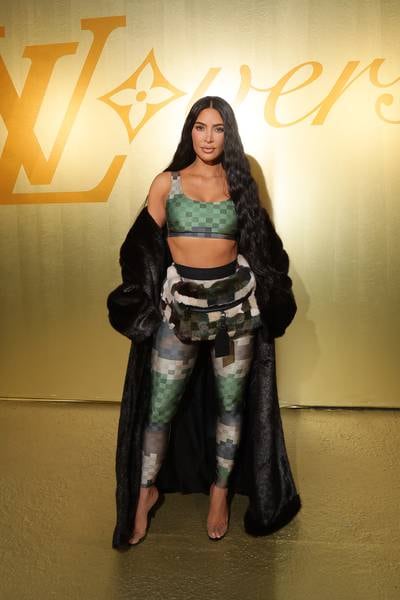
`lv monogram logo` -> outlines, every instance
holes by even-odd
[[[101,181],[93,188],[86,191],[14,193],[13,190],[21,167],[23,167],[32,185],[51,183],[81,105],[107,39],[113,30],[126,25],[126,18],[122,16],[109,17],[81,20],[81,28],[92,32],[93,40],[79,77],[74,89],[48,159],[45,157],[34,131],[36,120],[57,61],[62,57],[75,54],[79,43],[67,43],[31,46],[26,47],[23,56],[31,60],[31,65],[21,95],[19,96],[3,60],[0,55],[0,113],[8,130],[8,134],[0,160],[0,204],[72,202],[103,202],[107,200],[127,155],[118,155],[114,157]],[[5,29],[0,26],[0,38],[5,36]]]
[[[100,182],[93,189],[82,191],[14,193],[19,172],[23,167],[32,185],[49,185],[53,179],[97,64],[109,36],[115,29],[126,26],[126,16],[112,16],[81,20],[81,28],[92,32],[93,40],[77,82],[71,96],[48,159],[44,155],[34,130],[57,60],[77,52],[78,42],[30,46],[26,46],[23,56],[32,62],[20,97],[4,62],[0,55],[0,112],[8,132],[0,162],[0,204],[95,202],[106,202],[124,163],[127,155],[115,155]],[[319,103],[303,115],[304,109],[295,107],[301,114],[294,120],[283,122],[277,116],[278,103],[281,98],[311,84],[319,78],[323,71],[323,65],[316,61],[309,61],[293,67],[272,86],[262,88],[253,84],[249,65],[242,65],[240,85],[233,106],[239,106],[250,92],[265,94],[264,119],[269,125],[279,128],[293,126],[316,113],[310,125],[322,125],[334,105],[342,96],[364,73],[368,73],[370,83],[377,88],[387,88],[400,81],[400,76],[391,81],[380,81],[379,72],[386,59],[376,58],[358,73],[359,60],[348,61],[333,86]],[[157,111],[186,93],[173,86],[163,75],[151,50],[142,63],[126,80],[112,90],[98,98],[116,112],[124,124],[130,143],[137,133]],[[375,111],[381,120],[389,124],[400,124],[399,120],[391,119],[383,113],[383,108],[392,104],[395,96],[386,92],[376,98]],[[209,69],[192,96],[189,105],[205,93],[222,69],[213,67]],[[292,78],[309,66],[313,71],[300,83],[292,84]],[[5,28],[0,26],[0,38],[5,37]]]

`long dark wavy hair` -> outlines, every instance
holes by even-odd
[[[163,171],[175,171],[183,169],[193,163],[196,157],[192,142],[192,130],[199,114],[203,109],[211,107],[217,110],[221,115],[224,125],[224,147],[221,160],[227,179],[230,197],[234,202],[238,220],[239,236],[238,242],[240,250],[246,257],[250,256],[252,260],[250,266],[255,273],[260,276],[265,275],[265,258],[268,254],[268,241],[264,227],[260,226],[268,216],[260,203],[257,184],[251,174],[249,162],[244,152],[243,145],[239,133],[236,119],[232,108],[228,102],[219,96],[205,96],[196,101],[191,108],[184,122],[180,140],[171,162]]]

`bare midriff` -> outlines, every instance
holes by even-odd
[[[221,239],[194,238],[183,237],[167,237],[167,242],[169,246],[172,257],[175,263],[193,267],[204,268],[210,268],[224,265],[231,262],[237,258],[237,243],[235,240]]]

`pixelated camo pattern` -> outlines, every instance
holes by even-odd
[[[175,328],[175,332],[179,339],[197,341],[215,339],[223,312],[217,306],[238,300],[250,292],[249,296],[236,306],[224,310],[228,335],[232,338],[238,337],[255,329],[261,325],[260,313],[255,296],[256,283],[254,275],[243,255],[238,254],[236,272],[226,277],[210,280],[201,280],[182,277],[178,272],[173,262],[168,268],[163,284],[160,301],[160,310],[170,329]],[[190,306],[209,308],[215,306],[215,310],[200,312],[190,310]]]
[[[165,322],[161,322],[153,341],[151,360],[151,391],[148,418],[144,433],[142,452],[142,466],[141,485],[147,487],[153,485],[166,453],[170,435],[170,424],[175,414],[194,367],[199,350],[198,343],[182,343]],[[216,483],[221,487],[226,487],[234,464],[235,455],[240,439],[243,406],[245,401],[244,392],[248,374],[250,370],[254,348],[254,335],[249,333],[234,340],[232,353],[229,360],[215,355],[215,348],[211,344],[211,360],[215,378],[218,412],[216,432]]]
[[[172,179],[172,184],[166,207],[168,236],[182,236],[232,239],[236,239],[238,226],[236,209],[232,199],[214,202],[209,202],[194,200],[184,195],[181,188],[180,176],[175,174]]]

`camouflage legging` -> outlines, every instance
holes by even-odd
[[[142,455],[143,459],[141,485],[147,487],[153,484],[164,458],[168,442],[171,422],[184,391],[186,383],[193,369],[201,342],[183,343],[177,338],[166,322],[163,320],[154,338],[151,361],[151,405],[144,436]],[[240,437],[243,391],[253,355],[254,332],[233,339],[234,355],[227,357],[215,357],[214,343],[210,341],[212,362],[215,378],[218,403],[218,414],[216,434],[217,450],[217,469],[215,481],[218,487],[227,487],[229,475],[233,467],[235,454]]]

